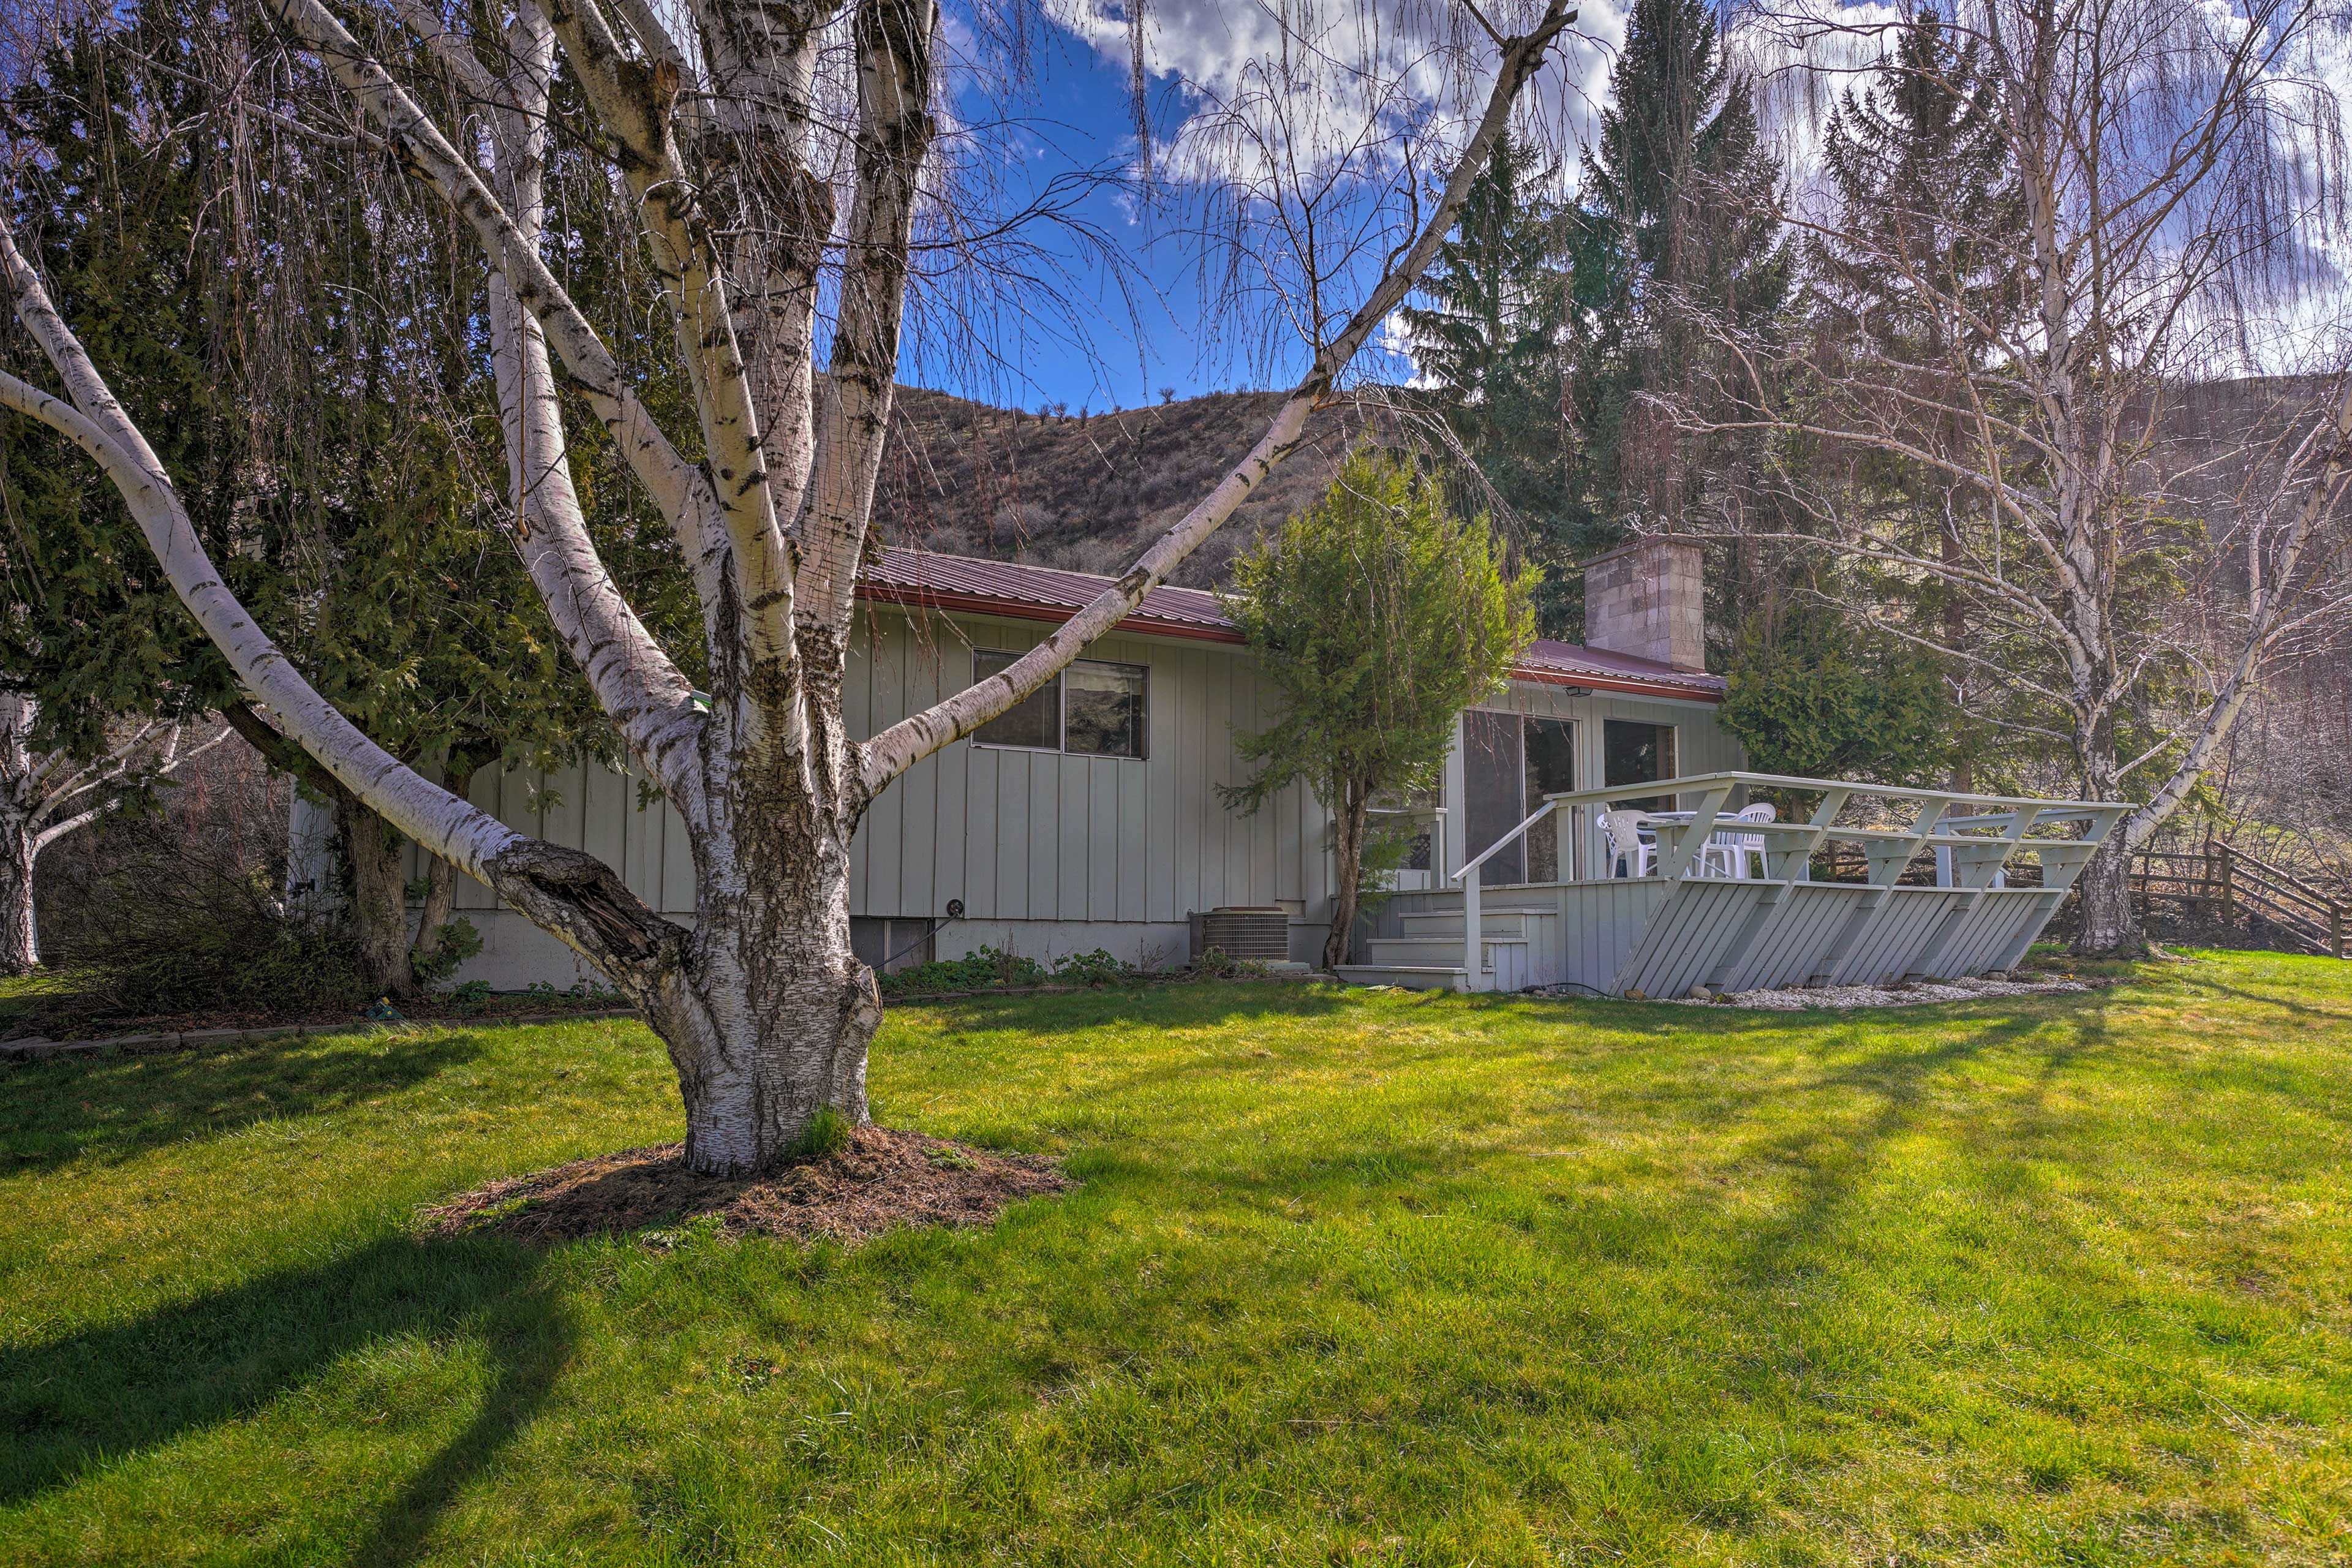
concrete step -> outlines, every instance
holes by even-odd
[[[1444,937],[1370,938],[1362,943],[1367,962],[1379,964],[1414,966],[1461,966],[1465,943],[1458,933]],[[1498,945],[1526,945],[1524,939],[1504,938],[1489,935],[1483,944],[1490,950]],[[1490,952],[1487,967],[1492,967]]]
[[[1341,965],[1334,972],[1347,984],[1370,986],[1388,985],[1414,990],[1464,990],[1465,971],[1458,966],[1449,968],[1432,965],[1398,965],[1368,963]]]

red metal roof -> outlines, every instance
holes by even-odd
[[[885,549],[881,563],[866,567],[856,588],[862,598],[896,605],[1049,622],[1067,621],[1113,581],[1106,577],[1034,565],[894,548]],[[1652,661],[1545,638],[1532,643],[1514,674],[1518,679],[1703,700],[1720,700],[1727,684],[1719,676],[1683,671]],[[1163,585],[1153,589],[1119,627],[1121,631],[1230,643],[1244,640],[1209,592]]]
[[[1111,578],[1038,566],[894,548],[886,549],[881,563],[866,567],[857,585],[862,597],[898,604],[1055,622],[1068,620],[1100,594]],[[1221,610],[1213,593],[1164,585],[1150,590],[1136,611],[1121,623],[1121,630],[1238,643],[1244,639]]]
[[[1516,673],[1522,678],[1563,684],[1581,684],[1613,689],[1618,681],[1637,682],[1644,689],[1667,689],[1676,695],[1719,701],[1727,688],[1725,679],[1717,675],[1680,670],[1661,663],[1622,654],[1550,639],[1538,639],[1529,645]]]

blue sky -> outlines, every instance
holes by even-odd
[[[999,290],[1009,312],[988,335],[998,363],[973,366],[960,353],[941,356],[935,333],[909,331],[901,374],[911,382],[1034,410],[1048,402],[1097,411],[1157,403],[1164,387],[1180,398],[1267,383],[1265,365],[1253,365],[1203,325],[1195,247],[1182,232],[1183,214],[1147,210],[1131,185],[1096,188],[1066,209],[1070,218],[1097,226],[1125,257],[1123,279],[1064,225],[1033,221],[1025,230],[1066,271],[1065,287]],[[1053,178],[1107,164],[1130,165],[1136,149],[1127,70],[1062,27],[1051,26],[1040,55],[1036,101],[1025,108],[1026,123],[1003,134],[1023,173],[1005,176],[1017,193],[1041,192]],[[1153,103],[1160,120],[1181,108],[1173,84],[1164,78],[1154,83]]]
[[[1150,0],[1151,111],[1161,175],[1157,203],[1139,202],[1133,184],[1091,190],[1067,209],[1071,218],[1094,226],[1124,258],[1124,285],[1067,229],[1034,223],[1026,229],[1058,275],[1045,288],[1002,289],[927,292],[908,322],[900,374],[908,382],[1034,410],[1043,403],[1101,411],[1220,390],[1288,385],[1305,367],[1305,351],[1261,298],[1235,302],[1223,289],[1202,289],[1202,247],[1194,237],[1204,186],[1171,164],[1196,149],[1198,138],[1177,139],[1202,101],[1185,81],[1222,93],[1245,92],[1252,70],[1276,55],[1279,0]],[[957,95],[956,110],[968,124],[1003,118],[963,154],[986,164],[998,206],[1012,208],[1056,177],[1093,166],[1132,167],[1136,149],[1121,0],[1045,0],[1048,15],[1024,79],[1031,90],[1008,111],[974,86]],[[1475,113],[1487,89],[1478,76],[1495,53],[1482,39],[1465,53],[1474,74],[1454,81],[1428,61],[1448,27],[1464,25],[1458,6],[1416,11],[1414,0],[1385,0],[1380,37],[1339,37],[1339,23],[1317,43],[1333,79],[1349,80],[1348,67],[1376,57],[1390,80],[1412,80],[1407,100],[1435,115],[1429,132],[1442,145],[1465,108]],[[1569,149],[1606,76],[1615,6],[1586,5],[1592,33],[1544,69],[1549,104],[1537,114],[1544,139]],[[1383,380],[1409,376],[1410,363],[1375,348],[1358,360],[1358,374]],[[1366,166],[1357,214],[1400,188],[1395,170]],[[1344,90],[1330,98],[1339,133],[1375,118]],[[1373,270],[1364,267],[1354,288],[1334,290],[1341,312],[1353,307]],[[1433,157],[1422,169],[1423,185],[1444,166]],[[1294,0],[1286,18],[1296,27],[1305,5]]]

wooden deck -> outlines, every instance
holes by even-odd
[[[1661,827],[1657,876],[1465,888],[1461,871],[1451,887],[1393,893],[1375,921],[1365,963],[1342,971],[1350,979],[1478,990],[1569,985],[1612,995],[1673,997],[1768,988],[1952,978],[2013,967],[2046,925],[2090,856],[2128,807],[2114,803],[2050,801],[1890,790],[1856,783],[1733,773],[1656,782],[1614,792],[1626,798],[1671,793],[1701,801],[1688,821]],[[1737,825],[1767,839],[1764,878],[1700,877],[1698,853],[1735,790],[1817,793],[1822,802],[1809,821]],[[1867,868],[1861,881],[1811,880],[1814,853],[1832,842],[1861,842]],[[1895,796],[1910,817],[1899,827],[1838,826],[1838,818],[1860,795]],[[1581,826],[1583,812],[1607,806],[1608,791],[1548,797],[1547,809]],[[1904,879],[1915,864],[1936,867],[1936,886]],[[1471,965],[1466,925],[1478,921],[1478,961]],[[2011,886],[2012,873],[2038,866],[2033,885]]]

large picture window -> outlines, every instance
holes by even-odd
[[[1073,754],[1141,759],[1147,755],[1148,702],[1148,666],[1080,659],[1008,711],[973,733],[975,742],[985,745],[1066,752]],[[1004,670],[1020,656],[1013,652],[974,651],[974,683]]]

